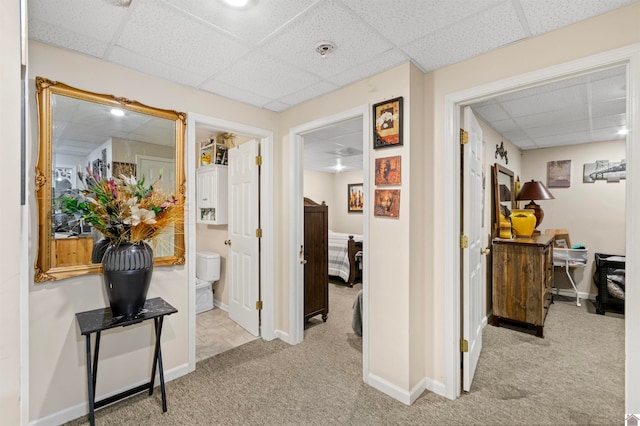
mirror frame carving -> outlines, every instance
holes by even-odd
[[[496,237],[499,235],[500,223],[500,219],[499,215],[501,202],[499,198],[500,193],[499,188],[500,183],[499,179],[500,173],[508,176],[510,180],[511,202],[511,210],[513,210],[516,206],[515,196],[516,197],[515,191],[514,174],[515,173],[507,168],[495,162],[493,169],[493,220],[494,218],[493,236]]]
[[[102,267],[100,263],[57,267],[52,267],[51,241],[52,237],[52,187],[51,183],[53,162],[52,157],[52,95],[57,94],[85,101],[92,102],[175,121],[175,160],[176,174],[174,196],[182,201],[183,216],[186,190],[186,181],[184,165],[184,147],[186,123],[186,113],[154,108],[126,98],[94,93],[69,86],[59,82],[40,77],[35,78],[38,112],[38,158],[35,173],[35,192],[38,209],[38,249],[35,264],[34,283],[40,283],[89,274],[101,273]],[[154,266],[185,265],[184,223],[175,224],[174,235],[174,255],[154,258]]]

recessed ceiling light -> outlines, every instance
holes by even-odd
[[[118,109],[114,108],[110,110],[110,112],[112,115],[120,117],[125,115],[124,111],[120,109]]]
[[[620,129],[617,133],[620,135],[626,135],[628,134],[628,130],[627,128],[624,128]]]
[[[231,7],[240,9],[241,8],[247,8],[253,5],[256,1],[257,0],[222,0],[222,2],[226,5]]]

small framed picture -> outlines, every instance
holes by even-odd
[[[390,217],[397,218],[399,217],[400,199],[400,189],[384,190],[375,189],[374,216],[379,217]]]
[[[364,200],[363,182],[356,184],[348,184],[348,212],[363,212]]]
[[[560,160],[558,161],[549,161],[547,164],[547,186],[550,188],[566,188],[570,187],[571,175],[571,160]]]
[[[377,158],[375,161],[375,185],[397,185],[401,184],[401,156],[394,156],[392,157]]]
[[[374,149],[397,146],[401,146],[403,143],[402,136],[403,138],[402,112],[403,98],[400,97],[379,103],[373,105],[373,132],[374,136],[373,145]]]

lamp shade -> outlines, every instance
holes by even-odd
[[[515,199],[519,201],[526,200],[530,200],[530,203],[525,206],[525,208],[534,210],[534,212],[536,219],[536,228],[541,224],[544,217],[544,213],[540,206],[535,203],[534,200],[547,200],[555,198],[542,183],[543,182],[531,180],[523,185],[521,190]]]
[[[530,200],[547,200],[555,198],[549,191],[542,182],[538,181],[531,180],[523,185],[517,197],[517,201]]]

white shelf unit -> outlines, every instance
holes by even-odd
[[[197,170],[197,223],[216,225],[223,225],[228,224],[228,166],[215,164],[201,165]]]
[[[204,166],[212,164],[216,164],[225,165],[228,163],[227,158],[227,148],[223,145],[216,142],[214,138],[200,142],[200,146],[199,161],[200,166]]]

